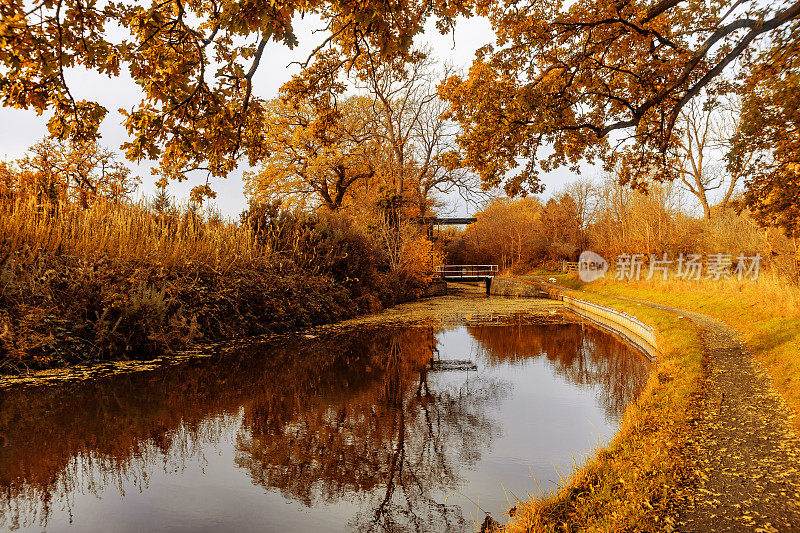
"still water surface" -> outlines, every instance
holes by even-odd
[[[432,531],[473,531],[486,512],[502,520],[509,506],[539,491],[554,489],[591,450],[612,437],[626,405],[641,390],[649,371],[647,360],[611,335],[580,323],[536,323],[517,315],[500,321],[462,320],[443,326],[418,325],[361,328],[256,345],[227,354],[174,367],[119,376],[81,384],[0,393],[0,528],[24,531]]]

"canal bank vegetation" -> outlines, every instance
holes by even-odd
[[[34,147],[25,159],[0,167],[0,370],[9,374],[23,370],[116,359],[151,358],[199,343],[297,329],[369,312],[418,296],[431,276],[439,257],[421,230],[408,224],[395,229],[390,251],[372,236],[375,231],[345,213],[282,208],[277,202],[254,204],[235,222],[195,203],[177,206],[162,189],[153,200],[133,201],[130,196],[133,189],[127,170],[120,165],[114,179],[108,169],[115,162],[106,151],[103,159],[86,155],[86,147],[47,143]]]

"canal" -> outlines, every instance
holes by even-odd
[[[505,523],[511,506],[543,491],[555,490],[592,451],[613,437],[628,403],[640,392],[649,375],[649,360],[617,338],[563,311],[478,313],[457,312],[432,320],[359,323],[250,344],[177,365],[59,385],[16,387],[0,393],[0,530],[45,531],[473,531],[487,513]]]

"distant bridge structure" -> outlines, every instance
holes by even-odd
[[[436,275],[445,281],[476,282],[485,282],[486,289],[486,293],[489,294],[493,277],[498,274],[498,265],[441,265],[436,268]]]
[[[434,241],[438,240],[439,236],[439,231],[442,226],[463,225],[468,225],[477,221],[477,217],[447,217],[430,216],[426,217],[419,217],[415,219],[421,226],[425,226],[428,238]],[[433,231],[435,227],[437,231]]]
[[[421,217],[417,219],[421,224],[431,226],[454,225],[467,225],[477,221],[477,217],[440,217],[433,216],[429,217]]]

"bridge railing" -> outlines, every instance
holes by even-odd
[[[561,261],[561,272],[568,272],[577,271],[578,269],[578,262]]]
[[[441,265],[436,267],[436,274],[444,278],[483,278],[495,276],[499,270],[498,265]]]

